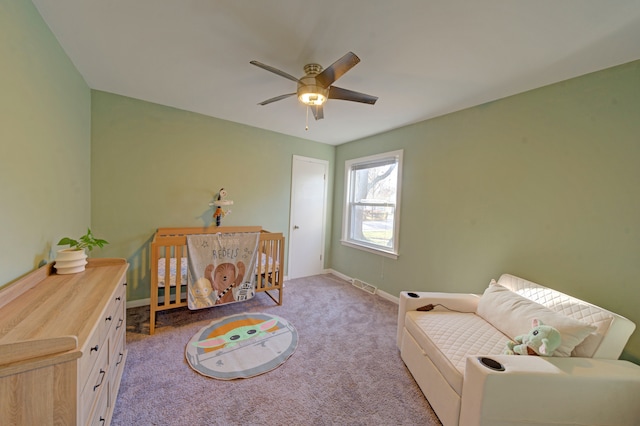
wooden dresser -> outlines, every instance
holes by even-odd
[[[57,275],[51,264],[45,266],[0,289],[0,425],[108,425],[111,419],[127,354],[125,344],[126,314],[126,273],[128,265],[124,259],[89,259],[86,270],[77,274]]]

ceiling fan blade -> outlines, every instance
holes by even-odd
[[[337,87],[331,86],[329,89],[328,99],[334,99],[350,101],[364,103],[374,105],[378,99],[378,97]]]
[[[313,113],[315,120],[323,119],[324,118],[323,111],[323,106],[321,105],[317,105],[313,106],[310,106],[311,109]]]
[[[316,76],[316,81],[322,86],[326,88],[328,87],[353,67],[361,61],[353,52],[349,52],[335,62]]]
[[[288,93],[290,94],[285,94],[271,98],[259,103],[258,105],[263,105],[263,106],[286,98],[292,96],[296,95],[296,93]]]
[[[276,74],[293,81],[298,82],[299,82],[299,79],[285,72],[278,69],[262,63],[254,60],[255,61],[250,61],[250,64],[254,65]]]

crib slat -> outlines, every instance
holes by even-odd
[[[180,245],[175,247],[176,269],[175,300],[176,305],[187,301],[182,299],[182,295],[183,285],[186,290],[187,282],[182,282],[182,265],[183,259],[186,259],[186,255],[184,252],[184,246]]]
[[[170,248],[165,248],[165,261],[164,284],[164,294],[163,305],[166,305],[170,303],[171,273],[170,265],[171,261],[171,252]]]

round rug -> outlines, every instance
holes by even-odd
[[[286,320],[271,314],[259,313],[247,313],[233,315],[216,320],[199,330],[186,345],[186,359],[192,369],[205,376],[223,380],[252,377],[273,370],[285,362],[293,353],[297,347],[298,337],[296,329]]]

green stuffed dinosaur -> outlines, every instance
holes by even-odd
[[[545,325],[538,319],[532,320],[532,328],[527,335],[516,336],[514,341],[507,342],[507,346],[504,353],[510,355],[518,354],[523,355],[529,355],[552,356],[553,352],[561,345],[561,335],[557,329],[549,325]]]

